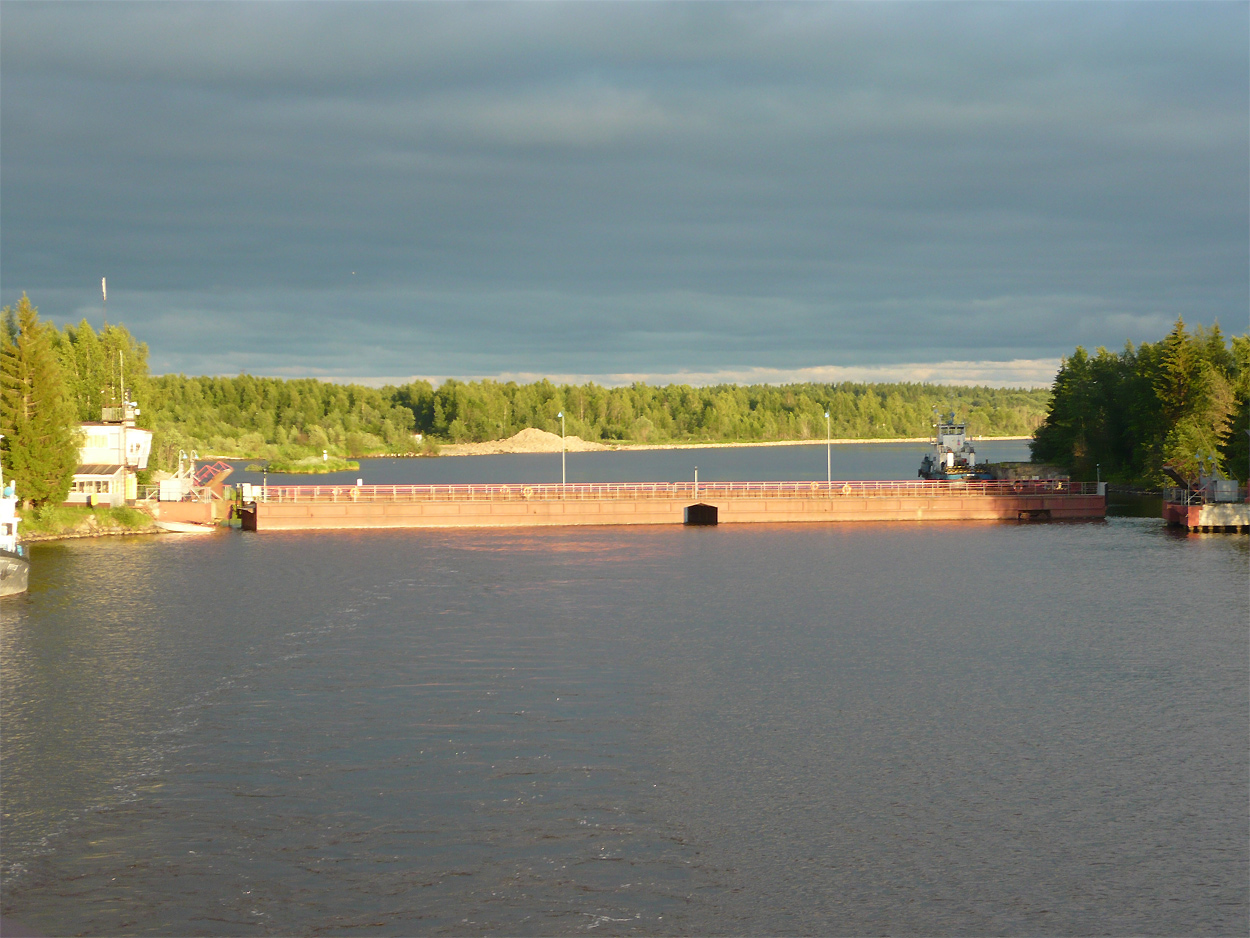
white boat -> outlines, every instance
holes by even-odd
[[[984,466],[978,466],[977,454],[966,434],[966,423],[957,422],[953,412],[949,416],[939,413],[932,442],[932,451],[923,458],[918,477],[930,480],[958,480],[974,478],[990,478]]]
[[[13,595],[24,592],[28,589],[29,562],[24,549],[18,542],[17,530],[20,519],[16,512],[18,501],[13,480],[4,485],[2,473],[0,473],[0,596]]]
[[[218,526],[214,525],[166,520],[156,520],[155,524],[157,528],[169,533],[188,534],[201,534],[212,533],[218,530]]]

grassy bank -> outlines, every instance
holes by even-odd
[[[311,456],[297,460],[286,460],[276,459],[269,462],[267,468],[268,472],[295,474],[326,474],[336,472],[359,470],[358,461],[344,459],[339,457],[330,457],[326,459],[321,456]]]
[[[41,540],[57,538],[117,534],[150,533],[156,530],[152,516],[143,511],[129,507],[48,506],[41,509],[21,511],[20,537],[24,540]]]

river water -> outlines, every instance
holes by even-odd
[[[1229,535],[1176,535],[1154,518],[1115,516],[1099,523],[791,525],[243,534],[81,540],[33,545],[31,592],[0,607],[3,917],[35,933],[107,935],[426,934],[1245,934],[1250,908],[1250,781],[1247,538]],[[453,471],[479,473],[471,461],[420,460],[420,472]]]
[[[656,450],[622,450],[566,454],[563,469],[567,482],[663,482],[691,480],[697,468],[702,481],[820,481],[828,475],[841,480],[916,479],[918,467],[929,446],[922,443],[886,443],[878,444],[825,444]],[[361,470],[310,476],[246,471],[247,461],[232,461],[235,471],[228,481],[279,484],[352,484],[361,477],[365,484],[440,484],[468,483],[511,484],[515,483],[552,484],[561,482],[561,457],[560,453],[430,458],[382,458],[360,459]],[[981,461],[1028,461],[1029,455],[1027,440],[987,440],[974,443]]]

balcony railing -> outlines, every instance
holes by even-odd
[[[1190,505],[1203,505],[1216,502],[1225,503],[1246,502],[1248,497],[1247,487],[1239,487],[1234,491],[1222,493],[1222,497],[1216,498],[1210,490],[1205,488],[1169,487],[1163,490],[1163,497],[1164,501],[1171,504]]]
[[[336,502],[496,502],[573,500],[590,501],[660,499],[688,501],[706,499],[792,498],[796,499],[831,498],[1060,496],[1095,495],[1099,492],[1098,482],[1075,483],[1062,480],[1004,481],[958,481],[708,482],[522,484],[389,485],[334,485],[252,486],[254,500],[278,503],[301,502],[331,503]]]

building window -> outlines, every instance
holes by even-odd
[[[112,488],[112,484],[111,480],[79,480],[73,482],[71,491],[80,494],[111,494]]]

